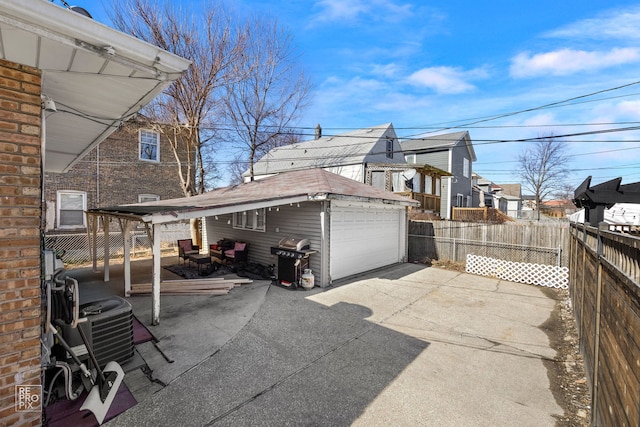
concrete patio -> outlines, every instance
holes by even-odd
[[[139,370],[126,375],[125,382],[140,403],[109,422],[109,426],[297,425],[428,426],[493,425],[552,426],[563,411],[553,397],[544,361],[556,357],[546,334],[539,328],[551,315],[557,302],[544,295],[540,288],[414,264],[401,264],[339,283],[330,288],[291,292],[260,280],[233,290],[226,296],[162,296],[160,325],[149,328],[159,340],[157,347],[149,342],[138,348],[152,371],[151,380]],[[101,284],[97,273],[94,281],[82,281],[88,295],[95,296],[102,292],[118,293],[118,266],[113,266],[111,284]],[[148,326],[151,307],[150,297],[129,297],[137,317]],[[144,261],[137,261],[133,271],[144,271]]]

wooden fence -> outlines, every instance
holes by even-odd
[[[409,261],[421,261],[427,258],[433,260],[447,260],[457,262],[465,262],[467,254],[491,257],[512,261],[567,266],[569,258],[569,223],[512,223],[496,224],[441,221],[409,221]]]
[[[570,291],[579,333],[581,353],[584,357],[586,370],[592,394],[592,426],[640,426],[640,238],[581,225],[575,225],[571,227],[570,246]]]

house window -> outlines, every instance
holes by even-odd
[[[148,202],[161,200],[159,195],[147,194],[139,194],[138,197],[138,201],[139,203],[143,203]]]
[[[258,209],[239,212],[234,213],[233,218],[233,228],[240,229],[255,231],[259,231],[263,232],[266,231],[266,213],[264,208]]]
[[[386,157],[389,158],[393,158],[393,139],[391,138],[387,138],[386,141]]]
[[[441,194],[441,180],[440,178],[436,178],[435,183],[435,187],[434,185],[435,190],[435,194],[436,196],[440,196]]]
[[[463,160],[463,176],[467,178],[469,178],[470,174],[470,164],[469,159],[465,158]]]
[[[416,163],[416,154],[407,154],[409,155],[405,155],[405,160],[407,163],[414,164]]]
[[[433,194],[433,185],[432,176],[428,175],[425,175],[425,184],[424,193],[429,195]]]
[[[456,196],[456,207],[464,207],[463,203],[464,201],[464,197],[462,194],[458,193]]]
[[[139,145],[140,149],[139,156],[140,160],[144,160],[148,161],[159,162],[159,133],[148,130],[139,130]]]
[[[84,211],[86,210],[86,193],[78,191],[59,191],[57,194],[57,205],[58,209],[57,216],[57,228],[82,228],[86,226]]]

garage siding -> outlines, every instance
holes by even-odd
[[[261,232],[235,229],[227,222],[232,220],[232,215],[219,215],[217,220],[213,217],[206,218],[206,227],[207,243],[214,243],[223,238],[227,238],[245,241],[249,243],[249,261],[266,265],[275,264],[277,268],[278,257],[270,253],[270,248],[277,245],[280,240],[285,237],[306,238],[310,240],[311,249],[319,252],[310,256],[310,267],[313,271],[316,284],[322,283],[321,264],[321,232],[320,215],[322,202],[304,202],[298,208],[297,204],[279,206],[279,212],[274,205],[271,210],[266,209],[266,232]]]

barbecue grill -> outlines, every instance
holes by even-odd
[[[301,282],[301,277],[305,269],[309,268],[309,256],[316,251],[310,250],[310,243],[308,239],[301,239],[290,237],[285,237],[279,241],[278,246],[271,247],[271,253],[278,256],[277,279],[277,284],[288,288],[295,289],[299,287]]]

